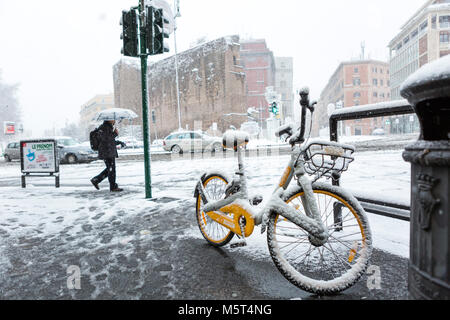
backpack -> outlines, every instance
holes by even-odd
[[[91,131],[89,136],[90,140],[90,145],[92,150],[94,151],[98,151],[99,145],[99,136],[98,138],[99,132],[99,128],[97,128],[92,131]]]

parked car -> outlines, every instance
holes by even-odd
[[[157,147],[163,147],[164,141],[163,139],[156,139],[158,140],[154,140],[152,143],[152,146]]]
[[[372,135],[378,135],[376,136],[385,135],[385,133],[384,129],[380,128],[375,129],[372,133]]]
[[[92,150],[89,143],[80,144],[76,139],[69,137],[56,137],[57,144],[58,150],[58,155],[61,163],[75,164],[76,163],[92,162],[93,161],[98,160],[98,152]]]
[[[144,147],[144,142],[142,141],[140,141],[133,137],[118,137],[117,140],[119,140],[125,143],[126,145],[124,149],[139,149]],[[120,145],[118,145],[118,149],[122,149]]]
[[[222,138],[212,137],[202,132],[190,131],[182,131],[173,133],[166,137],[163,141],[163,149],[170,152],[180,154],[186,152],[204,152],[206,151],[219,152],[223,151]]]
[[[5,161],[9,162],[13,160],[20,160],[20,147],[19,149],[20,143],[18,142],[13,142],[9,143],[4,151],[4,155]]]

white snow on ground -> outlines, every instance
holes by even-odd
[[[54,189],[54,178],[39,178],[27,179],[27,189],[20,188],[20,165],[0,166],[0,227],[13,235],[25,235],[38,229],[51,238],[53,234],[68,227],[76,225],[68,234],[76,234],[80,229],[82,224],[75,222],[103,213],[99,219],[107,219],[121,211],[129,214],[136,214],[157,205],[144,199],[144,162],[117,162],[118,184],[126,189],[126,194],[119,197],[109,197],[108,182],[104,181],[97,196],[87,200],[83,195],[95,195],[96,190],[90,185],[89,179],[103,170],[104,164],[99,161],[85,165],[61,166],[61,189]],[[400,203],[409,203],[410,191],[410,174],[409,165],[401,158],[402,150],[381,152],[368,152],[356,154],[356,161],[350,165],[350,170],[343,175],[342,185],[348,189],[384,197],[389,197]],[[198,179],[203,172],[218,169],[231,173],[236,171],[237,160],[233,158],[219,159],[208,159],[165,161],[152,162],[151,168],[154,197],[168,197],[187,200],[194,206],[193,193]],[[289,160],[289,155],[275,157],[245,158],[249,190],[250,195],[259,194],[268,199],[279,180]],[[409,257],[409,223],[370,214],[369,218],[371,225],[375,247],[405,257]],[[241,249],[257,257],[269,257],[265,235],[260,235],[260,228],[256,228],[253,236],[248,239],[249,246]],[[172,203],[162,204],[158,202],[157,207],[181,208]],[[200,231],[196,229],[190,231],[194,237],[201,237]],[[115,239],[118,243],[124,239]]]

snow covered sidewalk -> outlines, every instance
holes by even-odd
[[[203,258],[214,264],[218,261],[202,239],[196,225],[193,192],[197,180],[202,172],[217,168],[217,159],[185,160],[152,163],[152,175],[153,195],[159,199],[152,202],[144,199],[144,168],[142,162],[121,162],[118,166],[118,183],[126,192],[119,194],[110,194],[106,182],[101,185],[102,191],[97,191],[89,184],[89,179],[103,169],[103,163],[97,162],[87,165],[61,166],[61,188],[55,190],[52,179],[40,178],[30,179],[27,189],[20,188],[20,166],[11,165],[0,168],[0,296],[9,299],[19,298],[80,299],[107,298],[140,299],[160,297],[175,298],[187,298],[186,279],[179,278],[188,270],[192,271],[190,265],[196,259],[193,255],[203,255],[202,251],[208,252]],[[343,186],[374,194],[387,194],[403,202],[409,202],[409,167],[401,158],[401,151],[382,152],[370,152],[358,154],[348,173],[344,174]],[[369,215],[375,247],[407,259],[409,247],[409,223],[381,217]],[[288,160],[288,156],[246,159],[250,192],[268,197],[279,179]],[[249,247],[234,250],[228,261],[247,261],[248,265],[263,263],[268,269],[271,264],[265,237],[255,230],[254,236],[248,239]],[[85,281],[81,292],[67,290],[67,267],[72,265],[80,266]],[[232,173],[236,168],[236,159],[220,159],[220,169]],[[286,283],[286,291],[274,296],[287,298],[296,296]],[[244,298],[268,298],[249,291]],[[188,256],[184,256],[186,251],[195,250]],[[271,272],[277,273],[276,268],[272,265]]]

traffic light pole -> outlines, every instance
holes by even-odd
[[[145,0],[140,0],[139,10],[140,20],[140,45],[141,73],[142,101],[143,123],[144,153],[145,179],[145,189],[146,199],[152,199],[151,174],[151,165],[150,142],[150,126],[148,108],[148,100],[147,77],[147,51],[145,22]]]

